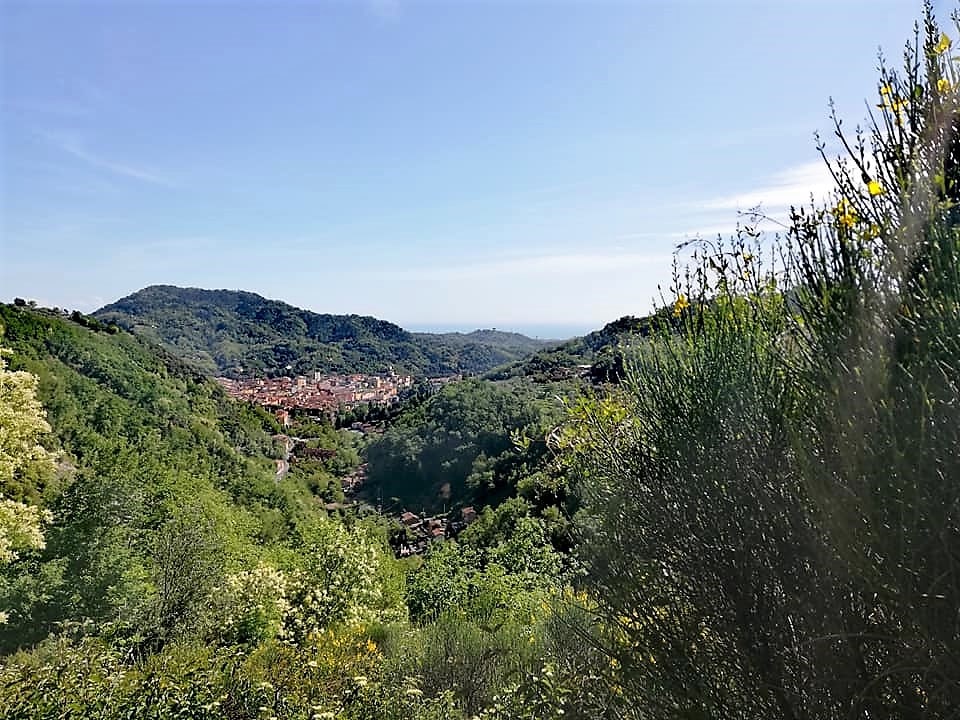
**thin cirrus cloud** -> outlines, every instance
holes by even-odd
[[[835,187],[834,180],[826,164],[821,159],[790,167],[776,173],[764,185],[748,191],[714,199],[704,203],[702,207],[709,210],[727,210],[746,211],[759,206],[768,212],[785,211],[791,206],[797,206],[809,203],[811,196],[817,201],[822,201]]]
[[[738,226],[748,225],[763,230],[784,224],[788,219],[789,208],[808,205],[812,198],[814,202],[823,202],[835,188],[835,182],[826,164],[821,159],[792,166],[769,175],[765,182],[754,188],[728,195],[706,200],[690,207],[687,217],[696,216],[696,223],[666,235],[679,242],[698,237],[704,238],[735,235]]]
[[[88,150],[84,143],[75,137],[52,133],[40,132],[41,137],[62,152],[96,169],[110,173],[114,175],[128,178],[151,184],[167,187],[174,187],[175,183],[150,169],[123,162],[119,162]]]

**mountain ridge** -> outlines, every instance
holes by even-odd
[[[112,323],[150,339],[209,374],[301,374],[315,371],[376,373],[390,369],[417,375],[441,375],[482,373],[550,346],[550,342],[531,339],[523,335],[492,330],[444,334],[412,333],[393,323],[369,316],[318,313],[242,290],[187,288],[170,285],[151,285],[94,311],[93,316],[103,322]]]

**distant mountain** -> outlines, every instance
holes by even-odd
[[[162,344],[165,348],[209,374],[258,374],[307,373],[315,371],[377,373],[392,367],[396,372],[423,375],[442,375],[458,373],[480,373],[521,358],[544,345],[523,335],[487,330],[466,334],[429,335],[411,333],[392,323],[367,316],[319,314],[249,292],[226,290],[209,290],[159,285],[148,287],[96,311],[93,315],[104,323],[112,323]]]
[[[552,347],[540,350],[528,357],[494,369],[485,376],[490,379],[502,380],[514,377],[528,377],[538,380],[560,380],[576,374],[586,373],[596,380],[618,382],[623,376],[623,347],[636,343],[637,339],[647,337],[659,323],[671,321],[668,310],[662,310],[652,315],[643,317],[625,316],[607,324],[603,328]]]
[[[534,339],[520,333],[501,331],[494,329],[479,329],[468,333],[457,332],[434,334],[430,333],[416,333],[416,336],[431,340],[438,340],[453,347],[465,347],[478,344],[525,356],[547,347],[559,345],[559,341]]]

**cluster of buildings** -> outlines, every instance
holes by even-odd
[[[448,516],[421,516],[409,511],[404,511],[399,518],[400,522],[406,530],[407,539],[399,545],[397,555],[401,557],[423,554],[432,541],[454,537],[477,518],[477,513],[473,507],[465,507],[460,512],[459,518],[453,519]]]
[[[313,376],[241,379],[237,380],[221,377],[216,379],[231,397],[251,402],[279,411],[299,410],[318,412],[333,412],[341,408],[349,408],[358,404],[388,405],[398,401],[400,394],[414,385],[412,376],[401,376],[391,373],[384,375],[328,375],[317,371]],[[286,416],[278,412],[281,421],[285,421]]]

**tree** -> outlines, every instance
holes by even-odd
[[[19,551],[44,548],[43,525],[53,520],[50,513],[36,506],[21,502],[22,497],[31,495],[31,489],[18,482],[24,475],[53,469],[53,456],[38,443],[41,436],[51,430],[45,419],[43,408],[36,396],[37,377],[25,372],[8,370],[4,355],[7,351],[0,349],[0,567],[17,560]],[[0,611],[0,623],[7,621],[7,614]]]

